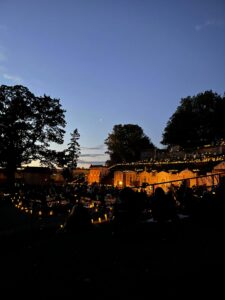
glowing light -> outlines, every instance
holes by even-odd
[[[102,219],[101,221],[101,217],[98,218],[99,223],[101,223]]]
[[[40,217],[42,215],[42,211],[39,211],[38,214]]]

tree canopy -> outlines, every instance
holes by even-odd
[[[109,150],[105,152],[110,155],[110,159],[107,163],[110,165],[117,163],[128,162],[134,162],[140,160],[141,156],[141,152],[147,149],[151,149],[155,148],[155,147],[148,137],[144,134],[143,130],[140,126],[132,124],[127,124],[123,125],[119,124],[114,126],[112,133],[109,134],[107,140],[106,138],[105,143]]]
[[[68,166],[71,168],[75,168],[77,167],[77,163],[80,153],[80,146],[78,141],[80,137],[80,135],[77,128],[71,133],[71,137],[70,142],[68,145],[67,153],[68,161]]]
[[[180,104],[169,120],[164,130],[163,135],[162,144],[170,146],[178,145],[184,149],[188,149],[209,144],[218,143],[220,140],[225,138],[225,121],[224,117],[225,113],[225,98],[209,90],[192,97],[189,96],[180,100]]]
[[[70,143],[68,144],[68,148],[62,151],[57,152],[55,151],[52,152],[52,156],[53,162],[55,159],[55,164],[60,167],[63,168],[63,174],[64,178],[68,180],[72,180],[73,178],[72,174],[72,170],[76,168],[77,167],[77,163],[80,153],[80,146],[78,142],[80,135],[77,128],[70,134],[71,136]]]
[[[65,119],[65,110],[62,109],[59,99],[55,99],[45,95],[38,97],[33,94],[28,88],[21,85],[10,86],[2,85],[0,87],[0,166],[6,169],[8,177],[13,177],[15,170],[23,164],[29,163],[33,160],[38,159],[41,161],[45,161],[48,156],[50,143],[53,142],[58,144],[62,144],[65,131],[64,128],[66,124]]]

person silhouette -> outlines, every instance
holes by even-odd
[[[79,201],[78,203],[74,205],[71,211],[71,212],[67,218],[64,225],[64,228],[66,232],[81,232],[90,230],[92,226],[91,217],[87,208]]]

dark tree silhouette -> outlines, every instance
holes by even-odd
[[[106,146],[107,144],[108,150],[106,153],[110,154],[110,159],[107,163],[110,165],[117,163],[126,162],[134,162],[140,160],[141,152],[147,149],[154,149],[155,147],[148,137],[144,134],[143,130],[140,126],[132,124],[128,124],[122,125],[121,124],[113,126],[113,133],[109,134],[107,139],[105,141]]]
[[[211,91],[205,91],[204,93],[200,93],[195,96],[181,99],[180,104],[169,120],[163,134],[162,144],[170,146],[178,145],[185,149],[201,146],[208,144],[217,143],[221,139],[225,139],[225,121],[224,117],[225,109],[225,98]]]
[[[80,150],[80,146],[78,142],[80,135],[77,129],[75,129],[71,134],[71,139],[69,144],[68,145],[67,153],[68,161],[68,166],[71,168],[76,168],[78,159],[79,158]]]
[[[28,88],[20,85],[12,86],[1,85],[0,88],[0,165],[5,168],[7,175],[8,181],[13,187],[16,169],[21,166],[21,164],[29,163],[35,159],[39,159],[42,163],[47,161],[49,154],[49,147],[51,142],[59,144],[63,144],[64,128],[66,123],[64,114],[65,110],[62,109],[59,99],[53,99],[46,95],[38,97],[31,93]]]
[[[72,180],[73,178],[72,174],[72,170],[76,168],[77,166],[77,162],[79,157],[80,151],[80,146],[78,142],[80,135],[77,129],[76,129],[71,133],[71,137],[69,145],[68,143],[68,148],[62,151],[54,153],[56,154],[51,156],[55,156],[56,160],[56,165],[63,168],[63,172],[62,173],[64,178],[68,180]]]

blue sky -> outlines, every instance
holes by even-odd
[[[26,86],[36,95],[46,94],[54,98],[59,98],[63,107],[66,111],[66,125],[65,145],[56,148],[61,149],[66,147],[73,129],[77,128],[80,134],[80,143],[82,150],[80,158],[80,166],[87,166],[94,162],[103,164],[106,159],[104,141],[116,124],[138,124],[156,146],[161,147],[162,134],[167,122],[178,106],[181,98],[195,95],[206,90],[212,90],[222,95],[225,91],[225,0],[219,0],[163,0],[61,0],[0,0],[0,84],[12,85],[19,84]]]

